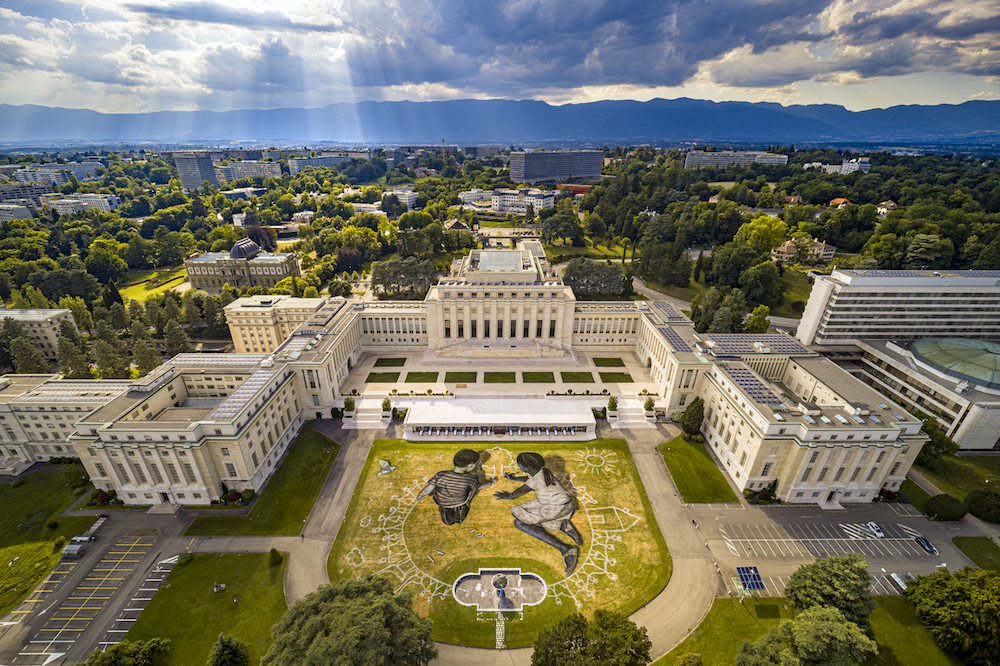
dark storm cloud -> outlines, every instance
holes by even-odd
[[[343,30],[341,25],[302,23],[290,19],[279,11],[252,12],[212,2],[183,2],[170,4],[126,4],[125,8],[133,12],[145,15],[154,20],[168,20],[227,25],[278,31],[339,32]]]

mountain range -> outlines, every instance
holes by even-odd
[[[555,106],[536,100],[479,100],[336,103],[322,108],[288,108],[263,110],[205,111],[164,111],[113,115],[85,109],[0,104],[0,142],[15,143],[40,142],[339,142],[361,144],[438,144],[443,137],[449,144],[501,144],[679,142],[871,142],[992,144],[1000,141],[1000,101],[971,101],[956,105],[908,105],[854,112],[837,105],[782,105],[774,103],[716,102],[683,98],[671,100],[609,101]]]

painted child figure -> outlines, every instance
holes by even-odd
[[[566,576],[571,575],[578,562],[582,537],[571,521],[575,509],[572,496],[562,486],[553,474],[545,467],[543,456],[531,452],[518,455],[516,461],[520,469],[529,475],[523,477],[508,473],[504,475],[507,479],[524,483],[521,487],[511,492],[502,491],[493,494],[498,499],[505,500],[516,499],[534,490],[536,497],[511,508],[515,526],[521,531],[557,549],[562,554]],[[547,530],[559,530],[568,535],[577,545],[565,544]]]
[[[480,489],[494,485],[498,480],[493,478],[480,483],[478,473],[480,456],[477,452],[467,449],[463,449],[455,454],[453,459],[454,469],[437,472],[415,498],[415,503],[430,495],[438,506],[442,522],[446,525],[460,524],[467,518],[473,499]]]

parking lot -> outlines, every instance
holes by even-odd
[[[748,524],[730,523],[720,526],[719,533],[731,554],[736,557],[757,558],[811,558],[844,555],[849,552],[859,553],[868,558],[912,558],[918,556],[931,556],[914,539],[921,534],[909,526],[900,524],[880,523],[885,537],[880,538],[873,536],[862,523],[849,523],[827,524],[823,523],[777,524]]]
[[[108,551],[83,580],[53,612],[18,655],[17,663],[28,665],[49,663],[68,651],[108,603],[114,594],[125,582],[155,541],[155,537],[122,538]]]
[[[785,596],[785,589],[789,580],[789,576],[769,576],[762,574],[761,580],[765,586],[765,590],[755,591],[753,596],[762,598],[781,597]],[[872,575],[870,589],[872,596],[902,596],[902,591],[889,577],[889,573],[884,574]],[[739,595],[737,584],[738,580],[734,580],[730,585],[734,595]]]

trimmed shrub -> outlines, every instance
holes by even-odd
[[[50,458],[47,462],[47,464],[52,465],[57,465],[61,464],[62,460],[61,458],[57,458],[53,457],[55,458]]]
[[[181,566],[185,565],[191,562],[193,558],[193,554],[189,552],[185,551],[185,552],[181,554],[178,558],[177,564]]]
[[[765,488],[757,492],[757,496],[759,500],[767,502],[771,500],[772,496],[769,490]]]
[[[940,494],[931,498],[926,502],[924,510],[926,515],[933,517],[934,520],[941,521],[957,521],[964,517],[968,512],[966,507],[959,499],[947,494]]]
[[[268,559],[269,566],[276,566],[280,565],[283,560],[282,554],[276,549],[272,548],[269,553],[269,561]]]
[[[72,495],[76,497],[79,497],[83,495],[86,491],[87,490],[83,487],[77,487],[72,491]]]
[[[107,503],[110,499],[110,495],[105,492],[101,492],[98,496],[96,501],[100,504]]]
[[[381,407],[383,412],[387,412],[392,410],[392,403],[389,397],[386,397],[382,402]]]
[[[248,502],[254,498],[255,492],[251,489],[247,489],[241,492],[241,496],[242,500]]]
[[[226,501],[229,503],[234,503],[239,502],[242,498],[241,492],[236,490],[232,490],[226,497]]]
[[[653,411],[655,407],[655,401],[653,397],[648,397],[644,404],[644,411]]]
[[[104,492],[102,489],[96,488],[91,491],[89,496],[91,500],[97,500]]]
[[[334,406],[331,410],[331,418],[343,418],[343,410]]]
[[[976,517],[989,522],[1000,523],[1000,493],[994,491],[990,489],[979,489],[969,493],[965,499],[965,503],[970,513]]]
[[[355,401],[353,397],[348,397],[344,399],[344,411],[353,411],[355,408]]]
[[[112,488],[107,491],[108,495],[110,499],[116,499],[117,497],[117,490]]]
[[[607,409],[610,411],[616,411],[618,407],[618,402],[616,396],[611,396],[608,400],[608,405]]]
[[[11,488],[16,488],[20,487],[24,485],[24,479],[18,478],[11,482]]]
[[[53,546],[53,550],[56,551],[60,549],[65,545],[66,541],[66,536],[59,536],[55,541]]]
[[[54,530],[58,528],[59,524],[58,520],[52,519],[53,520],[49,520],[46,524],[46,527],[51,530]]]
[[[897,498],[897,494],[893,491],[890,490],[885,492],[885,499],[888,501],[895,501]]]

